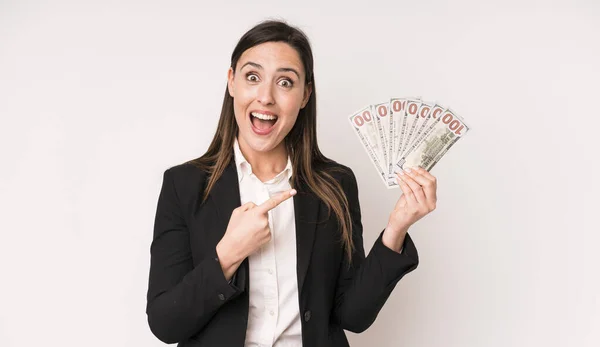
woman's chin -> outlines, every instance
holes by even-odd
[[[280,143],[276,142],[276,136],[260,137],[256,136],[255,134],[251,134],[248,143],[249,148],[256,152],[269,152],[277,148]],[[271,134],[274,135],[276,134]]]
[[[250,146],[253,151],[264,153],[272,151],[276,146],[275,144],[270,141],[257,141]]]

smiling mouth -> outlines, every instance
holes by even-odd
[[[257,129],[259,134],[265,134],[269,132],[274,126],[278,120],[278,116],[270,114],[269,115],[256,112],[251,112],[250,117],[251,122],[256,131]]]

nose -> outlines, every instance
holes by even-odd
[[[265,105],[269,105],[274,104],[274,100],[272,87],[270,83],[262,83],[259,87],[257,93],[257,101],[262,104]]]

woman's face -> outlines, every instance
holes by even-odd
[[[280,42],[268,42],[253,47],[245,51],[238,60],[235,73],[230,67],[228,74],[228,90],[234,101],[234,112],[239,131],[238,141],[248,149],[261,152],[267,152],[284,145],[283,140],[295,124],[300,109],[304,107],[308,101],[311,91],[311,86],[305,84],[305,73],[301,59],[296,50],[286,43]]]

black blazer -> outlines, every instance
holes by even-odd
[[[178,346],[243,347],[247,325],[249,301],[248,259],[244,260],[236,274],[234,283],[229,284],[222,271],[216,253],[216,246],[225,233],[233,209],[241,205],[236,167],[232,161],[214,187],[205,203],[201,200],[207,174],[189,162],[165,170],[157,207],[151,253],[146,313],[151,331],[162,341],[168,343],[179,342]],[[349,346],[343,329],[358,333],[367,329],[373,322],[397,283],[403,276],[417,267],[418,255],[410,236],[406,236],[401,255],[383,245],[380,234],[366,259],[363,246],[361,217],[356,179],[351,169],[336,163],[330,164],[345,169],[346,174],[334,173],[347,195],[352,221],[355,250],[349,267],[340,238],[335,214],[328,215],[326,206],[304,186],[296,187],[298,193],[293,197],[296,225],[297,255],[297,270],[303,346]]]

